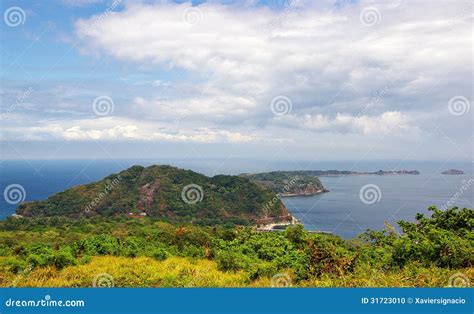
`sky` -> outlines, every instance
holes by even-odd
[[[0,145],[1,159],[128,158],[233,158],[321,160],[472,160],[473,118],[473,2],[464,0],[322,1],[169,1],[85,0],[19,1],[1,0],[0,48],[1,60],[0,78],[1,114]]]

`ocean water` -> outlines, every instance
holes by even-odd
[[[473,208],[474,198],[474,188],[472,163],[465,162],[373,161],[355,162],[351,161],[331,162],[283,161],[211,159],[205,160],[168,160],[164,159],[120,160],[4,160],[0,162],[0,191],[4,194],[9,186],[24,189],[18,195],[27,201],[44,199],[53,194],[73,186],[98,180],[111,173],[117,172],[136,164],[146,166],[154,164],[168,164],[196,171],[210,176],[218,174],[237,174],[245,172],[263,172],[275,170],[326,170],[331,169],[361,171],[416,169],[420,171],[421,175],[367,175],[332,177],[321,177],[322,183],[330,192],[315,196],[283,198],[285,205],[305,226],[308,230],[317,230],[331,232],[346,238],[353,238],[367,229],[382,229],[385,221],[395,226],[398,220],[413,220],[417,212],[427,213],[426,207],[433,205],[440,207],[451,205]],[[14,213],[18,204],[13,204],[17,199],[3,195],[0,199],[0,220]],[[451,168],[464,170],[465,175],[442,175],[441,172]]]

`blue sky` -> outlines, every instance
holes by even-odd
[[[202,158],[317,159],[322,160],[359,159],[472,160],[472,8],[469,1],[438,1],[427,8],[424,1],[309,1],[305,0],[283,1],[134,1],[58,0],[54,1],[2,1],[1,46],[1,88],[2,124],[0,141],[2,158],[127,158],[131,157]],[[17,11],[20,21],[14,19],[13,11]]]
[[[91,70],[101,64],[104,60],[92,60],[89,56],[84,56],[76,49],[71,49],[75,42],[74,33],[74,23],[79,19],[102,14],[112,5],[113,1],[88,0],[26,1],[16,1],[4,0],[2,4],[2,12],[13,6],[18,6],[26,12],[25,24],[20,27],[11,28],[3,24],[1,29],[2,43],[2,75],[8,79],[29,80],[36,80],[42,78],[46,80],[81,79],[89,78]],[[111,62],[104,70],[95,72],[96,79],[117,79],[121,75],[130,74],[118,64]],[[275,10],[281,10],[287,1],[256,1],[254,7],[267,6]],[[136,77],[137,81],[145,76],[154,80],[158,74],[171,80],[174,76],[167,71],[156,71],[152,73],[142,73],[142,77]],[[206,1],[172,1],[176,3],[192,3],[195,7]],[[234,1],[218,1],[223,4],[243,5],[241,3]],[[125,1],[121,1],[115,10],[119,11],[124,9]],[[154,3],[154,1],[142,1],[142,3]],[[55,67],[55,71],[48,71],[51,67]]]

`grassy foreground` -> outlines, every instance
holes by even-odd
[[[310,234],[297,226],[280,233],[257,233],[250,228],[236,227],[198,227],[190,225],[174,225],[148,219],[88,219],[74,220],[67,218],[29,219],[9,219],[0,223],[0,286],[39,287],[257,287],[283,286],[318,287],[469,287],[474,279],[474,214],[473,210],[454,208],[444,211],[431,208],[432,217],[417,216],[415,222],[399,222],[401,234],[388,224],[385,230],[365,232],[359,239],[346,241],[332,235]]]
[[[162,262],[148,257],[131,258],[111,256],[93,257],[91,262],[83,265],[69,266],[59,270],[54,265],[35,269],[28,273],[15,274],[7,272],[1,276],[0,286],[9,286],[12,282],[18,287],[83,287],[100,286],[107,287],[111,286],[120,287],[270,287],[274,285],[269,277],[258,278],[252,281],[244,271],[228,272],[219,271],[216,262],[201,259],[194,260],[178,257],[171,257]],[[282,285],[306,287],[442,287],[447,286],[447,278],[461,274],[467,278],[474,279],[474,268],[460,269],[456,271],[435,267],[428,268],[413,264],[400,271],[385,272],[373,269],[365,271],[361,269],[354,273],[339,277],[326,274],[317,279],[305,280],[297,283],[289,282]]]

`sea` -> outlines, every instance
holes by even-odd
[[[330,192],[314,196],[298,197],[286,197],[281,199],[291,213],[304,224],[307,230],[330,232],[347,239],[356,237],[368,229],[377,230],[383,228],[386,222],[396,227],[399,220],[413,221],[417,212],[429,215],[428,207],[433,205],[442,208],[454,206],[473,208],[474,194],[473,163],[458,161],[404,161],[290,161],[231,159],[134,159],[98,160],[0,160],[0,191],[3,195],[0,199],[0,220],[14,214],[19,201],[42,200],[53,194],[74,186],[99,180],[108,175],[128,168],[133,165],[149,166],[155,164],[166,164],[195,171],[210,176],[221,174],[235,175],[246,172],[263,172],[279,170],[349,170],[361,172],[374,172],[380,170],[418,170],[420,175],[361,175],[326,177],[320,177],[323,184]],[[446,175],[441,173],[449,169],[459,169],[464,171],[464,175]]]

